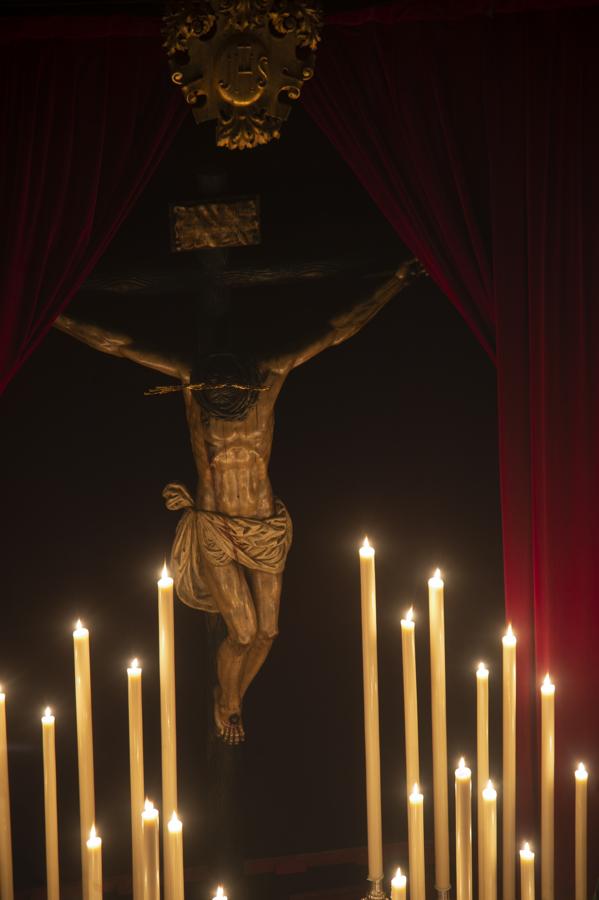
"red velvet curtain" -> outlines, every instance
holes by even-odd
[[[543,675],[549,669],[557,684],[557,778],[563,803],[557,825],[558,871],[571,871],[573,772],[578,757],[599,771],[599,718],[595,706],[599,685],[599,580],[594,576],[599,556],[599,117],[596,110],[599,85],[599,10],[592,8],[464,18],[458,21],[414,21],[416,6],[403,4],[345,15],[326,31],[315,80],[303,92],[304,103],[406,243],[459,310],[497,365],[506,607],[519,638],[519,794],[522,810],[536,813],[536,699]],[[589,840],[598,848],[597,819]],[[527,816],[519,836],[532,826]]]
[[[4,19],[0,31],[1,76],[0,81],[0,113],[1,117],[0,166],[2,190],[3,238],[0,247],[0,393],[86,279],[155,169],[186,113],[182,98],[169,81],[168,67],[161,46],[158,21],[119,16],[100,18],[78,16]]]

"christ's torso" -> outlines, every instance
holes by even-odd
[[[264,382],[265,391],[258,393],[256,402],[247,410],[243,418],[229,420],[213,415],[204,410],[190,391],[185,393],[186,409],[198,479],[196,502],[197,508],[215,510],[228,515],[252,516],[265,518],[273,514],[273,495],[268,473],[274,426],[274,404],[284,378],[268,372]]]

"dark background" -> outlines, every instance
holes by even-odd
[[[450,766],[462,752],[472,760],[475,752],[475,665],[483,657],[497,673],[503,615],[494,367],[447,300],[427,279],[395,299],[359,336],[292,372],[278,402],[271,478],[294,520],[294,543],[287,562],[278,641],[246,699],[244,785],[239,797],[247,858],[365,845],[365,822],[358,546],[367,532],[377,549],[382,759],[385,841],[405,839],[400,616],[413,601],[416,610],[422,769],[425,798],[432,798],[430,743],[426,579],[438,564],[446,581],[447,673]],[[144,398],[144,391],[165,377],[93,351],[54,331],[16,378],[0,401],[2,417],[3,528],[0,680],[7,692],[16,885],[22,889],[44,884],[41,711],[48,702],[56,709],[62,875],[66,882],[79,878],[78,815],[71,630],[78,615],[91,630],[97,813],[107,877],[129,870],[129,805],[126,664],[136,654],[143,664],[147,793],[159,802],[159,720],[155,583],[178,519],[162,507],[161,489],[169,479],[195,484],[181,397]],[[212,149],[212,129],[185,125],[158,173],[99,267],[109,275],[126,267],[178,266],[169,251],[167,203],[195,196],[194,171],[216,162],[228,175],[231,192],[260,193],[264,244],[258,251],[240,250],[234,260],[352,256],[374,248],[382,261],[408,254],[345,166],[301,109],[295,109],[279,144],[241,155]],[[204,616],[177,603],[176,630],[180,806],[185,828],[186,866],[205,861],[212,818],[205,781],[206,635]],[[313,311],[345,289],[342,278],[274,292],[283,312],[305,302]],[[107,308],[130,303],[140,319],[158,305],[164,318],[174,322],[182,299],[167,294],[153,298],[106,295]],[[101,302],[100,294],[87,291],[75,303]],[[433,821],[430,802],[426,814],[427,833]]]

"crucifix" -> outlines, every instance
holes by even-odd
[[[214,722],[216,733],[225,744],[237,745],[245,739],[242,711],[243,697],[265,660],[277,635],[283,573],[292,535],[291,519],[283,501],[274,494],[269,477],[269,461],[273,438],[275,405],[288,374],[328,348],[341,344],[361,330],[391,299],[410,286],[423,270],[417,259],[404,260],[393,275],[316,322],[309,317],[292,334],[276,335],[266,348],[262,328],[252,329],[232,304],[225,278],[227,247],[241,244],[250,245],[259,241],[258,203],[211,198],[210,202],[172,207],[173,242],[199,255],[202,270],[196,304],[197,334],[191,338],[185,326],[172,346],[160,333],[149,334],[134,320],[126,329],[112,327],[103,320],[101,309],[92,316],[77,304],[57,319],[55,327],[99,351],[128,359],[176,380],[162,391],[181,391],[198,478],[193,493],[177,482],[167,485],[163,493],[168,509],[182,511],[174,540],[171,561],[177,594],[183,602],[197,609],[221,615],[227,632],[217,652],[217,683],[214,695]]]

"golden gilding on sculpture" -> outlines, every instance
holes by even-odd
[[[311,0],[184,0],[170,4],[164,17],[164,43],[170,63],[173,82],[180,86],[197,122],[217,120],[216,141],[218,146],[234,149],[252,148],[279,137],[282,123],[288,118],[292,101],[299,98],[302,86],[314,73],[314,58],[322,27],[322,12]]]
[[[226,199],[198,204],[193,202],[173,204],[170,209],[171,233],[171,247],[174,252],[184,252],[207,248],[217,248],[255,245],[260,243],[259,197],[242,197],[234,200]]]

